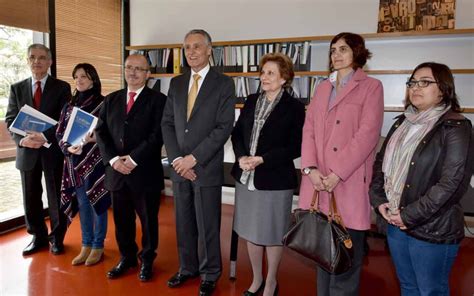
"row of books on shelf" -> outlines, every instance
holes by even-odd
[[[241,72],[245,73],[250,72],[259,72],[258,68],[259,62],[264,54],[280,52],[289,56],[293,63],[295,71],[310,71],[311,47],[310,42],[303,42],[301,43],[273,43],[249,45],[229,46],[222,46],[213,47],[210,59],[210,65],[215,67],[222,72]]]
[[[290,94],[305,104],[309,104],[316,88],[319,84],[327,78],[323,76],[303,76],[299,77],[295,77],[289,90]],[[260,92],[260,79],[257,77],[232,77],[235,84],[235,88],[237,100],[236,104],[243,104],[249,95]],[[161,91],[161,79],[151,79],[148,83],[149,87],[157,91]]]
[[[295,77],[289,90],[290,94],[297,99],[305,104],[309,104],[312,97],[316,88],[320,83],[326,79],[326,77],[318,76],[303,76],[301,77]],[[246,101],[244,100],[251,94],[260,92],[260,81],[258,78],[248,77],[233,77],[235,85],[236,94],[237,100],[237,104],[242,104]]]
[[[130,52],[133,54],[139,54],[143,55],[147,58],[151,73],[155,74],[166,73],[173,73],[178,74],[183,72],[183,68],[188,66],[185,59],[182,59],[184,53],[182,48],[161,48],[163,49],[141,50],[134,50]]]
[[[309,71],[311,62],[311,45],[309,41],[306,42],[292,43],[272,43],[248,45],[230,46],[216,46],[212,48],[212,53],[209,60],[211,67],[220,72],[259,72],[258,66],[261,58],[265,54],[279,52],[288,55],[293,62],[295,71]],[[183,48],[163,48],[159,49],[135,50],[131,53],[138,53],[146,56],[152,73],[174,73],[176,74],[183,73],[185,69],[189,67],[184,56],[184,52]]]

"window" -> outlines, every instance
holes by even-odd
[[[15,145],[8,132],[4,121],[7,108],[10,89],[10,85],[16,82],[23,80],[31,75],[26,61],[27,55],[26,51],[28,46],[33,43],[34,31],[1,25],[0,26],[0,182],[1,186],[0,195],[0,223],[23,215],[22,187],[19,173],[15,166]],[[43,205],[48,205],[44,201]]]

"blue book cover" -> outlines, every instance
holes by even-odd
[[[54,126],[57,122],[49,117],[45,115],[33,108],[25,104],[20,110],[17,116],[12,124],[9,129],[13,132],[25,136],[29,132],[43,132],[48,129]]]
[[[97,117],[80,109],[81,108],[74,107],[70,117],[63,137],[63,141],[68,143],[72,145],[79,145],[88,133],[93,131],[97,123]]]

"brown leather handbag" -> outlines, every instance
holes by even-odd
[[[282,242],[287,247],[308,258],[313,260],[323,269],[332,274],[339,274],[345,272],[352,266],[353,250],[351,238],[338,211],[334,193],[330,193],[330,205],[329,212],[327,216],[319,210],[319,192],[315,190],[311,205],[309,209],[297,209],[292,213],[293,222],[289,230],[284,237]]]

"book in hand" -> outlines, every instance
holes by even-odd
[[[35,132],[41,133],[57,124],[57,121],[51,118],[30,106],[25,104],[20,110],[15,119],[9,128],[11,132],[18,134],[25,137],[28,133]],[[42,145],[49,149],[50,143],[46,143]]]
[[[98,119],[93,115],[89,113],[84,111],[77,107],[73,107],[73,109],[64,133],[62,140],[68,143],[73,146],[81,144],[82,140],[85,138],[88,133],[93,132],[97,124]]]

